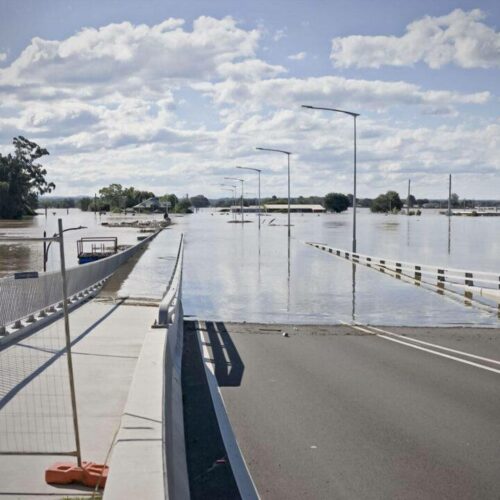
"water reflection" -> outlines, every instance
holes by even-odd
[[[448,217],[448,255],[452,254],[451,253],[451,217]]]
[[[356,269],[357,265],[353,263],[352,266],[352,321],[355,322],[356,320]]]

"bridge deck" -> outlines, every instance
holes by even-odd
[[[101,302],[93,300],[71,313],[70,320],[72,340],[81,335],[81,339],[72,348],[83,459],[102,463],[105,459],[119,424],[144,336],[155,317],[157,309],[152,307],[129,306],[125,303]],[[58,487],[49,486],[44,481],[44,469],[56,461],[67,461],[69,457],[16,455],[0,455],[0,498],[48,497],[52,498],[85,493],[78,486]],[[2,352],[0,356],[8,356],[10,360],[16,358],[12,350],[27,348],[42,349],[44,336],[50,337],[57,328],[59,334],[62,328],[62,318],[23,341],[22,346],[14,346]],[[14,372],[19,384],[32,375],[40,366],[21,366],[15,371],[3,375],[12,377]],[[47,411],[45,417],[35,424],[41,432],[58,425],[57,419]],[[50,385],[50,370],[57,368],[55,364],[66,363],[66,358],[62,356],[36,376],[42,385],[44,377]],[[7,432],[12,431],[12,426],[0,424],[0,443],[5,442]],[[32,384],[27,384],[14,398],[23,398],[23,392],[32,390]],[[40,408],[36,412],[26,406],[26,417],[40,415]],[[50,405],[50,401],[40,396],[39,405]],[[46,360],[52,357],[49,351]],[[25,398],[29,402],[34,398]],[[22,432],[18,425],[16,430]]]
[[[199,331],[208,350],[205,356],[214,360],[216,374],[229,418],[252,477],[262,498],[278,499],[355,498],[494,498],[500,490],[498,441],[500,434],[500,364],[415,342],[388,335],[379,336],[346,326],[292,326],[198,322]],[[422,341],[500,361],[500,329],[416,329],[390,328],[390,332],[401,333]]]

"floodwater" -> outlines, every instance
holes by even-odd
[[[185,234],[185,250],[183,300],[185,314],[209,320],[298,323],[335,323],[352,320],[374,324],[397,325],[449,325],[460,324],[499,325],[499,317],[453,301],[448,298],[397,280],[362,266],[356,266],[306,245],[305,241],[324,243],[334,247],[351,250],[352,213],[336,214],[292,214],[292,237],[288,245],[286,215],[264,216],[259,230],[256,215],[247,215],[248,224],[228,224],[232,217],[207,210],[183,217],[174,217],[174,225],[161,233],[150,245],[123,285],[120,293],[132,296],[161,297],[173,266],[181,233]],[[434,211],[426,211],[419,217],[374,214],[362,209],[358,213],[357,251],[363,254],[438,266],[500,272],[500,218],[445,217]],[[65,226],[87,225],[89,230],[68,232],[67,241],[68,266],[76,263],[76,240],[81,236],[111,235],[119,237],[119,243],[132,243],[136,241],[137,230],[104,228],[95,214],[61,210],[55,215],[37,217],[29,226],[25,221],[7,229],[0,221],[0,233],[33,235],[47,229],[48,233],[55,231],[57,217],[62,213]],[[0,273],[41,269],[41,244],[29,245],[0,245]],[[57,251],[52,254],[51,267],[58,266]]]

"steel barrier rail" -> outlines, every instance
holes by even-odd
[[[36,277],[25,279],[15,279],[15,275],[0,279],[0,331],[6,332],[6,327],[10,324],[19,323],[23,318],[32,317],[38,314],[43,316],[46,309],[52,308],[61,301],[61,274],[57,270],[41,274]],[[72,297],[90,288],[113,274],[118,267],[141,249],[159,233],[157,232],[135,245],[119,253],[97,261],[67,269],[67,275],[68,297]]]
[[[443,267],[424,264],[419,264],[403,261],[388,259],[351,252],[341,249],[334,248],[321,243],[310,242],[306,242],[306,244],[335,254],[337,256],[352,260],[364,261],[365,265],[376,265],[379,267],[384,267],[395,272],[401,272],[405,269],[410,270],[416,275],[416,279],[424,275],[433,276],[437,276],[439,282],[452,282],[456,280],[464,281],[463,285],[470,286],[474,286],[474,282],[484,283],[488,285],[494,285],[500,290],[500,273],[481,271],[472,271],[461,269]],[[424,271],[424,269],[433,270],[435,271]],[[487,276],[488,278],[483,278],[480,276]]]
[[[472,271],[405,262],[365,255],[331,247],[322,243],[304,242],[308,245],[353,262],[385,272],[396,278],[403,278],[431,286],[438,291],[445,289],[445,285],[462,291],[466,299],[472,300],[472,294],[478,295],[497,303],[500,310],[500,275],[494,272]],[[424,280],[427,275],[435,278],[435,284]],[[493,279],[482,278],[481,276],[486,276]],[[483,285],[478,287],[477,283]],[[455,294],[455,290],[450,291]]]

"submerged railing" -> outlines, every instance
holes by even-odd
[[[419,264],[349,252],[345,250],[331,247],[320,243],[306,242],[306,244],[357,264],[363,265],[388,274],[398,279],[404,279],[418,285],[427,285],[439,293],[450,292],[456,295],[462,292],[465,300],[472,301],[474,295],[487,299],[497,304],[500,312],[500,273],[449,268],[424,264]],[[476,304],[491,310],[490,306],[482,304]]]
[[[27,273],[19,279],[19,274],[0,279],[0,335],[8,333],[7,329],[8,325],[17,323],[17,328],[21,327],[20,322],[27,318],[30,323],[35,322],[38,316],[43,317],[50,311],[46,310],[55,308],[62,300],[62,279],[60,270],[43,273]],[[90,263],[67,269],[66,275],[69,301],[79,295],[81,299],[84,292],[112,275],[116,269],[141,249],[153,238],[159,233],[155,233],[137,244],[115,255]]]

